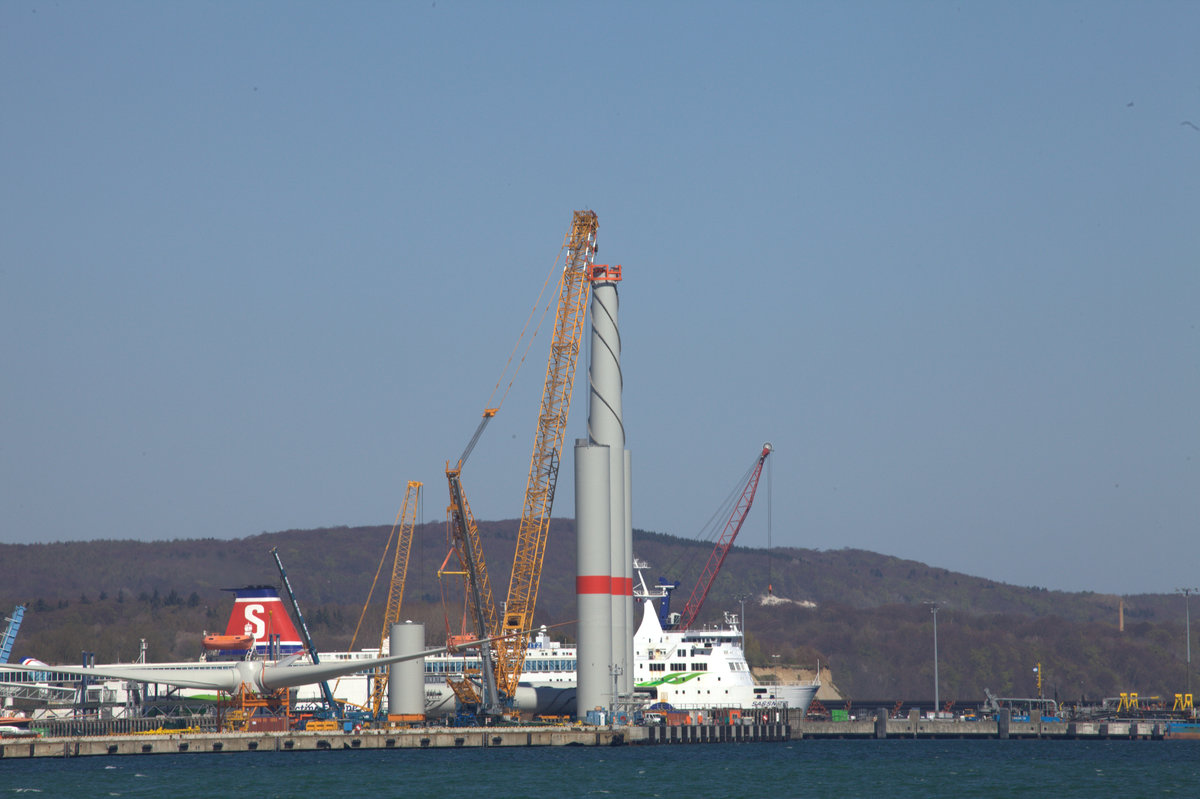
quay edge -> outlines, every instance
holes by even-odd
[[[1166,740],[1170,738],[1168,721],[1054,722],[1013,722],[1006,719],[968,722],[949,720],[888,719],[882,724],[876,719],[851,721],[809,721],[792,724],[791,729],[792,739],[964,739],[1117,740]]]
[[[64,737],[7,738],[0,741],[0,758],[71,757],[203,753],[227,753],[404,749],[493,748],[560,746],[613,746],[651,744],[746,743],[785,742],[791,740],[791,727],[783,722],[751,725],[667,725],[603,727],[589,726],[449,727],[402,729],[368,729],[354,732],[324,731],[218,733],[192,731]]]
[[[203,753],[235,753],[339,750],[479,748],[525,746],[622,746],[637,736],[638,728],[556,727],[486,728],[485,727],[389,730],[364,730],[356,732],[308,732],[178,733],[113,735],[60,738],[7,738],[0,742],[0,758],[63,757]]]
[[[46,738],[7,738],[0,740],[0,759],[202,753],[230,753],[404,749],[489,748],[548,746],[597,746],[766,743],[818,739],[952,739],[1127,740],[1170,740],[1169,723],[1160,721],[1056,722],[1007,722],[1007,730],[1003,719],[973,722],[918,719],[886,719],[881,726],[876,719],[848,721],[807,721],[789,724],[733,725],[663,725],[608,727],[582,726],[433,728],[365,730],[354,732],[267,732],[221,733],[174,732]]]

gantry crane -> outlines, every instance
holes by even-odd
[[[380,652],[390,633],[392,626],[398,623],[403,597],[412,539],[415,527],[420,490],[423,484],[418,481],[409,481],[393,532],[397,534],[392,574],[380,639]],[[380,719],[382,700],[388,684],[388,670],[384,668],[375,672],[370,708],[373,718]]]
[[[730,548],[734,541],[752,505],[761,473],[767,457],[773,450],[771,443],[765,443],[751,473],[716,545],[690,597],[682,610],[676,628],[680,630],[687,630],[695,620]]]

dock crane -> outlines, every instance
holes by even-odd
[[[679,630],[687,630],[695,620],[730,548],[733,544],[752,505],[763,466],[773,447],[770,443],[765,443],[735,505],[720,537],[691,595],[680,614],[680,619],[675,626]]]
[[[423,483],[409,480],[394,532],[398,530],[392,573],[380,640],[380,649],[382,653],[384,640],[389,636],[392,626],[398,623],[403,597],[413,534],[415,528],[418,502]],[[382,701],[388,682],[388,670],[380,669],[375,673],[370,706],[373,719],[381,718]]]
[[[280,558],[277,547],[272,547],[270,552],[276,563],[293,610],[296,615],[305,646],[311,658],[314,665],[319,664],[319,656],[310,634],[284,567]],[[338,718],[342,718],[343,714],[341,705],[337,703],[327,681],[322,681],[320,685],[323,697],[331,712]]]
[[[451,544],[460,564],[461,572],[467,579],[468,601],[476,626],[476,639],[481,641],[492,636],[498,626],[494,600],[478,530],[461,484],[461,470],[488,423],[497,414],[498,408],[487,408],[484,412],[480,423],[463,453],[452,468],[447,462],[446,474],[451,502],[447,509]],[[490,646],[481,642],[480,649],[484,694],[481,698],[468,678],[457,681],[447,680],[462,705],[477,708],[486,715],[499,715],[501,702],[498,693]]]
[[[592,278],[607,279],[607,271],[595,276],[594,260],[598,219],[593,211],[574,211],[571,229],[564,238],[565,257],[560,280],[555,322],[514,557],[503,621],[499,621],[477,529],[464,495],[460,479],[462,466],[496,409],[485,410],[482,421],[456,466],[445,469],[452,501],[448,510],[453,547],[468,581],[468,599],[480,638],[496,637],[494,665],[486,645],[481,647],[482,673],[485,695],[481,700],[469,682],[451,683],[460,701],[480,707],[485,714],[494,715],[515,696],[526,653],[539,586],[541,572],[589,294]]]
[[[548,531],[592,277],[598,219],[593,211],[576,211],[564,244],[566,255],[559,286],[559,297],[538,420],[502,627],[497,633],[506,636],[497,643],[497,680],[502,693],[510,698],[514,695],[523,666],[536,603]]]

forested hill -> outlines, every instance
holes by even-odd
[[[938,602],[940,693],[944,699],[981,697],[984,686],[1004,695],[1029,695],[1033,690],[1032,667],[1041,661],[1047,689],[1066,699],[1128,691],[1168,697],[1185,683],[1183,599],[1170,594],[1124,597],[1125,632],[1118,631],[1118,597],[1012,586],[862,550],[733,549],[711,591],[700,622],[716,622],[725,610],[739,611],[738,596],[746,596],[747,649],[753,663],[826,664],[834,669],[839,687],[852,697],[914,700],[932,697],[932,616],[927,601]],[[377,645],[392,563],[383,561],[391,526],[284,531],[235,540],[102,541],[0,546],[0,611],[6,614],[19,602],[30,605],[12,655],[58,662],[77,662],[83,649],[96,653],[98,661],[133,660],[143,638],[154,660],[195,658],[203,631],[224,631],[233,597],[220,589],[280,581],[269,549],[277,547],[319,647],[329,650]],[[417,527],[405,589],[402,617],[425,621],[431,641],[462,620],[461,588],[447,581],[445,605],[437,573],[448,552],[444,524],[432,523]],[[551,526],[536,618],[567,640],[573,639],[575,555],[574,522],[556,519]],[[684,604],[713,545],[635,530],[635,556],[648,563],[647,582],[662,576],[682,582],[675,603]],[[497,602],[502,602],[510,573],[518,522],[479,522]],[[761,605],[769,582],[775,602]],[[363,606],[374,583],[371,606],[364,615]]]

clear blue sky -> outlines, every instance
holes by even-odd
[[[444,518],[444,462],[461,453],[554,259],[575,208],[600,215],[600,261],[623,264],[624,411],[634,466],[634,527],[694,537],[767,440],[773,442],[771,537],[775,545],[864,548],[1017,584],[1114,592],[1166,591],[1200,582],[1200,273],[1200,3],[742,3],[402,3],[97,3],[25,1],[0,4],[0,542],[234,537],[292,528],[391,523],[409,478],[425,481],[424,521]],[[519,517],[548,340],[544,337],[463,474],[475,514],[481,520]],[[761,494],[740,542],[765,546],[768,510]],[[573,514],[572,467],[567,455],[555,515]],[[585,435],[586,392],[578,390],[568,440]]]

